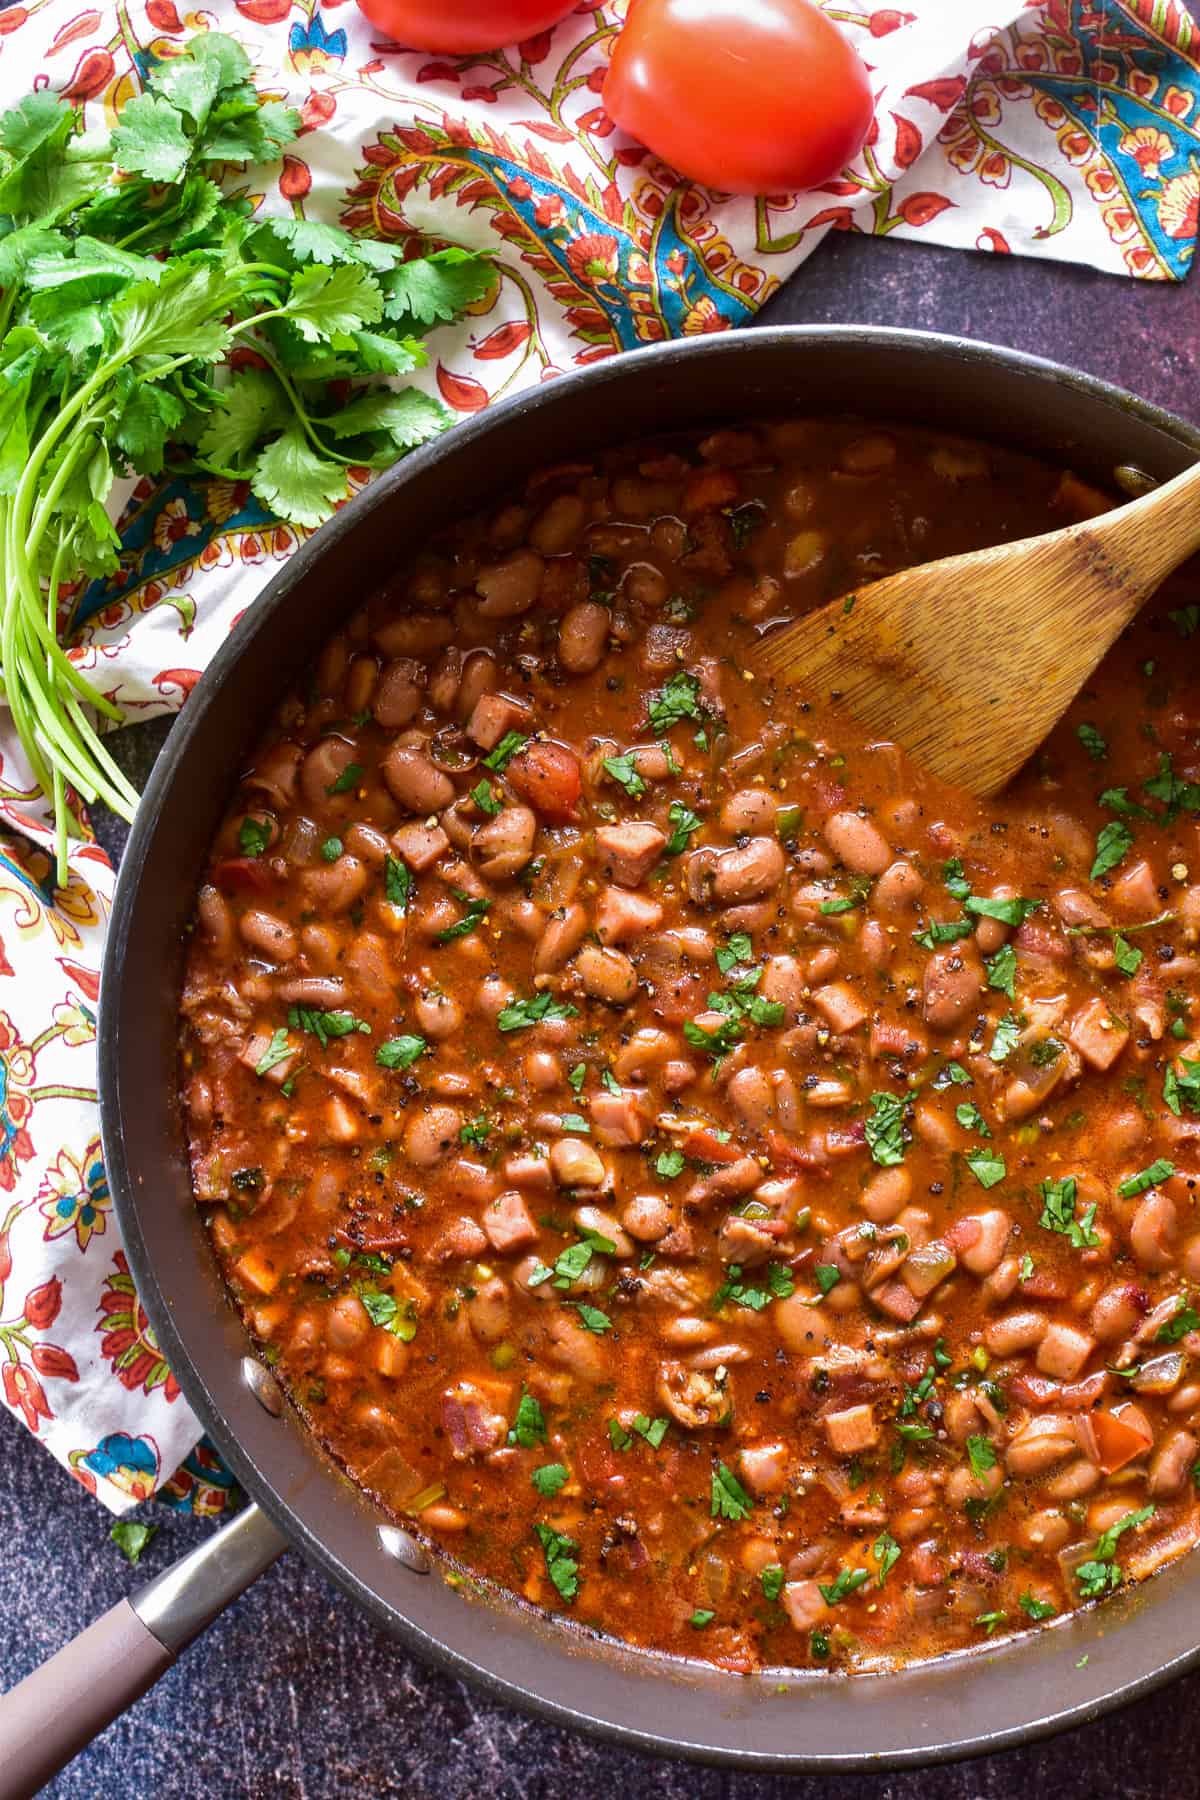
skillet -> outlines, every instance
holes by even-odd
[[[254,1504],[199,1550],[110,1612],[0,1702],[0,1798],[29,1794],[164,1671],[178,1651],[290,1543],[411,1650],[541,1716],[639,1748],[730,1765],[799,1773],[892,1768],[996,1751],[1093,1718],[1197,1664],[1195,1556],[1184,1557],[1145,1585],[1033,1635],[880,1676],[780,1670],[746,1678],[629,1649],[456,1578],[448,1560],[384,1517],[325,1457],[301,1426],[250,1342],[221,1282],[192,1198],[175,1081],[176,1010],[183,938],[200,869],[243,757],[270,706],[350,610],[408,553],[457,516],[500,496],[537,467],[653,432],[709,426],[772,413],[845,413],[959,431],[1063,462],[1103,485],[1122,462],[1165,480],[1200,455],[1199,431],[1111,386],[1030,356],[949,337],[856,327],[766,327],[648,349],[594,365],[498,405],[407,459],[350,503],[286,564],[238,625],[195,690],[154,771],[121,867],[103,973],[99,1048],[102,1131],[109,1178],[132,1270],[151,1323],[190,1403]]]

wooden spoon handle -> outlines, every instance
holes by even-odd
[[[1105,575],[1115,586],[1149,595],[1172,571],[1200,548],[1200,462],[1143,496],[1078,528],[1080,536],[1101,547],[1112,568]]]

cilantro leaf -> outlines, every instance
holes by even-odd
[[[679,671],[671,677],[651,700],[648,707],[649,720],[655,734],[664,734],[685,718],[700,720],[703,716],[699,701],[699,679],[687,671]]]
[[[575,1016],[578,1010],[571,1004],[556,1001],[548,990],[543,990],[529,1000],[518,999],[507,1004],[502,1010],[497,1020],[498,1029],[505,1033],[525,1028],[543,1021],[563,1019]]]
[[[1133,844],[1133,836],[1127,825],[1118,819],[1110,822],[1102,828],[1097,838],[1094,860],[1090,872],[1090,879],[1096,882],[1121,862]]]
[[[120,112],[119,123],[111,135],[117,167],[128,173],[141,173],[154,182],[172,182],[184,171],[191,153],[191,144],[183,130],[180,112],[167,99],[150,94],[140,94],[127,101]]]
[[[563,1600],[570,1603],[577,1597],[579,1589],[577,1556],[579,1547],[576,1541],[539,1522],[535,1529],[543,1549],[549,1578]]]
[[[376,1050],[376,1063],[385,1069],[406,1070],[424,1055],[428,1048],[427,1040],[416,1034],[405,1034],[385,1041]]]
[[[745,1489],[724,1462],[719,1462],[711,1477],[710,1516],[739,1522],[750,1516],[753,1504]]]
[[[1077,1185],[1075,1176],[1043,1180],[1039,1190],[1043,1205],[1039,1223],[1043,1228],[1068,1238],[1075,1249],[1095,1248],[1103,1241],[1093,1228],[1097,1207],[1095,1202],[1090,1203],[1078,1221],[1075,1216]]]
[[[1007,1171],[1004,1157],[997,1151],[982,1146],[967,1151],[964,1159],[980,1184],[985,1190],[993,1187],[1005,1178]]]
[[[897,1166],[903,1162],[905,1154],[903,1123],[906,1099],[881,1090],[870,1095],[872,1114],[865,1126],[866,1139],[874,1162],[881,1167]]]
[[[568,1480],[568,1471],[565,1466],[559,1463],[544,1464],[531,1472],[531,1482],[537,1492],[546,1498],[553,1498],[559,1493]]]
[[[470,305],[492,291],[497,279],[494,265],[486,258],[456,247],[451,247],[421,258],[401,263],[383,280],[384,310],[388,319],[411,320],[425,326],[452,319]]]
[[[345,467],[319,455],[312,447],[300,426],[292,425],[261,452],[256,460],[250,479],[253,492],[268,509],[283,519],[298,525],[314,527],[325,519],[336,502],[345,497],[347,488]]]

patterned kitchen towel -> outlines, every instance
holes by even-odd
[[[825,4],[874,70],[877,126],[855,165],[817,192],[755,200],[725,198],[685,183],[612,127],[599,91],[626,0],[580,6],[554,30],[498,53],[458,60],[404,52],[382,39],[347,0],[216,0],[203,12],[181,14],[174,0],[111,0],[82,11],[75,0],[32,0],[0,11],[0,91],[7,102],[44,86],[78,100],[92,125],[110,124],[153,58],[170,57],[194,32],[221,28],[243,41],[262,89],[299,107],[305,130],[279,169],[237,178],[262,208],[334,221],[379,237],[454,240],[495,254],[500,284],[462,325],[438,332],[424,379],[452,413],[471,414],[499,395],[627,347],[742,325],[832,228],[1062,259],[1149,279],[1181,279],[1191,261],[1200,202],[1200,40],[1178,0],[913,0],[904,8]],[[180,1394],[143,1313],[118,1239],[97,1138],[95,1044],[98,970],[114,875],[97,844],[75,845],[69,887],[55,892],[43,808],[5,715],[0,713],[0,1381],[4,1400],[91,1491],[118,1512],[164,1485],[173,1504],[218,1512],[230,1487]],[[178,708],[233,622],[294,548],[301,534],[264,513],[243,483],[173,480],[136,489],[124,518],[120,573],[74,597],[74,655],[132,720]]]

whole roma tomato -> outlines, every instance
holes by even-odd
[[[370,21],[402,47],[454,55],[463,55],[491,50],[522,41],[553,26],[575,8],[576,0],[357,0],[361,10]]]
[[[634,0],[627,24],[617,40],[603,90],[604,108],[613,121],[686,177],[726,193],[759,194],[800,190],[828,181],[858,152],[872,121],[873,99],[867,69],[851,45],[827,16],[807,0]]]

